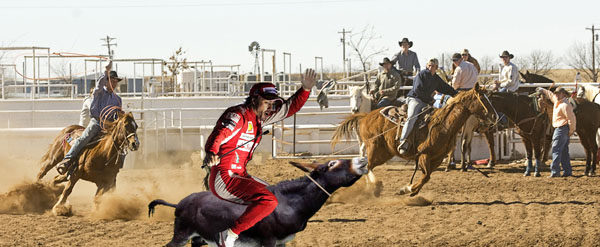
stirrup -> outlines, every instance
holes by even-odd
[[[58,163],[56,168],[57,172],[61,175],[63,175],[68,172],[69,169],[72,164],[70,164],[71,160],[69,159],[63,159],[62,161]]]

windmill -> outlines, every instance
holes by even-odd
[[[250,52],[255,59],[255,62],[253,72],[255,75],[259,75],[260,73],[259,61],[258,60],[260,50],[260,46],[258,42],[254,41],[248,46],[249,53]]]

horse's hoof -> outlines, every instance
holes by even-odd
[[[62,175],[58,175],[54,177],[54,179],[53,184],[55,185],[60,183],[65,182],[68,180],[68,174],[64,174]]]
[[[404,195],[410,193],[411,193],[410,185],[409,187],[408,185],[403,187],[395,194],[400,195]]]
[[[55,205],[52,209],[52,211],[53,215],[58,216],[72,216],[72,209],[71,205],[62,204],[60,205]]]
[[[591,177],[595,177],[596,176],[596,172],[595,171],[591,171],[590,174]]]
[[[495,165],[496,164],[488,163],[486,166],[486,168],[493,169]]]

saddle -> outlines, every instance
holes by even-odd
[[[393,123],[397,125],[403,126],[408,118],[408,114],[407,111],[408,105],[404,104],[400,106],[391,106],[385,107],[380,110],[380,114],[384,116],[388,120]],[[435,109],[430,106],[425,106],[422,111],[417,117],[417,124],[418,129],[422,128],[427,126],[430,118]]]
[[[67,143],[72,147],[77,139],[82,135],[83,131],[83,129],[79,130],[76,130],[70,133],[68,133],[65,139],[65,143]],[[92,138],[85,147],[85,148],[89,148],[93,147],[99,143],[102,138],[106,133],[107,132],[102,131],[97,135],[93,137]]]

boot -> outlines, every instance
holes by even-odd
[[[72,163],[70,158],[65,158],[60,162],[58,163],[56,168],[58,173],[61,175],[63,175],[68,171],[71,164]]]
[[[227,229],[219,234],[219,240],[220,244],[219,247],[234,247],[235,241],[236,241],[238,237],[239,236],[230,230],[232,229]]]

